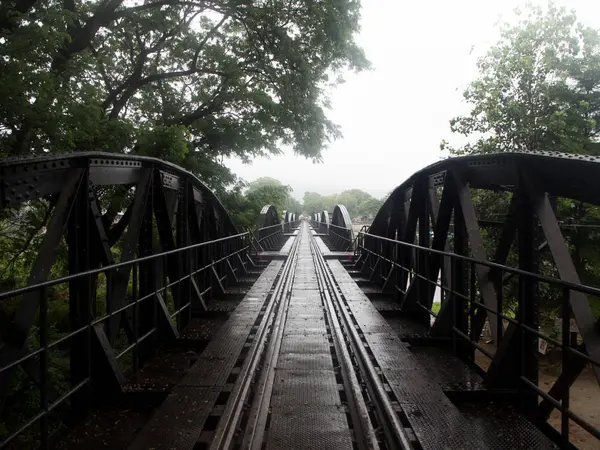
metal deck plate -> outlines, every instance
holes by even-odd
[[[452,406],[451,402],[445,395],[437,384],[424,377],[420,370],[385,369],[384,373],[389,385],[397,399],[401,403],[413,403],[417,404],[430,403],[446,403]]]
[[[129,447],[130,450],[166,449],[175,449],[182,450],[193,449],[202,431],[203,425],[210,413],[219,394],[219,389],[176,386],[173,390],[155,413],[150,421],[136,437]]]
[[[460,410],[472,426],[477,437],[492,449],[515,449],[548,450],[560,448],[555,444],[535,426],[516,413],[513,408],[496,404],[488,405],[467,405],[459,406]]]
[[[345,413],[342,408],[331,406],[323,406],[315,405],[307,406],[297,403],[295,406],[278,410],[273,412],[266,442],[266,450],[348,450],[352,449],[352,442]]]
[[[316,238],[315,236],[315,241],[319,249],[322,253],[329,253],[330,250],[324,242],[322,238],[317,236]]]
[[[333,365],[331,355],[328,351],[327,353],[312,353],[308,354],[300,353],[289,353],[280,355],[277,366],[278,369],[297,370],[329,370],[333,371]]]
[[[179,383],[180,386],[207,387],[220,387],[224,386],[236,362],[236,358],[203,357],[201,356],[194,365],[187,372]]]
[[[247,340],[252,328],[252,325],[247,325],[245,326],[238,326],[226,329],[224,333],[218,333],[214,340],[210,342],[204,351],[201,356],[208,358],[212,357],[229,358],[237,359],[239,354]]]
[[[311,334],[306,336],[292,335],[284,335],[280,351],[280,354],[298,353],[309,354],[326,353],[330,351],[330,344],[325,334]]]
[[[438,348],[432,347],[411,347],[412,353],[422,368],[434,367],[437,369],[430,373],[429,377],[434,380],[445,390],[485,390],[482,377],[469,367],[465,363],[448,352]]]
[[[443,401],[441,397],[439,402],[414,404],[404,403],[402,407],[423,449],[442,450],[469,450],[473,449],[482,450],[490,448],[481,441],[473,431],[472,425],[458,410],[450,401]]]
[[[423,369],[418,363],[418,362],[411,353],[401,348],[392,348],[391,345],[376,344],[369,347],[378,364],[383,370],[388,369],[415,370]]]
[[[291,303],[288,312],[288,317],[292,316],[293,317],[304,314],[323,317],[324,313],[323,307],[320,301],[315,299],[311,302],[295,303]]]
[[[334,372],[329,370],[290,370],[276,369],[275,381],[271,401],[271,408],[278,408],[291,407],[299,405],[318,405],[341,406],[340,398]]]
[[[291,303],[293,304],[300,301],[305,300],[310,300],[317,299],[320,301],[321,297],[320,296],[320,292],[315,284],[315,286],[312,290],[305,290],[298,292],[292,292]]]
[[[296,238],[297,237],[291,236],[286,240],[280,251],[283,253],[288,254],[290,254],[289,253]]]
[[[285,334],[312,334],[316,333],[321,334],[326,332],[326,325],[323,314],[321,317],[315,316],[310,316],[301,318],[290,317],[289,313],[285,325]]]

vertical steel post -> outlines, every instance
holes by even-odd
[[[40,358],[40,408],[43,415],[40,420],[40,450],[46,450],[49,448],[48,435],[48,380],[48,313],[47,292],[45,288],[40,288],[40,301],[39,324],[40,335],[39,338],[41,351]]]
[[[531,203],[526,196],[521,196],[518,214],[519,221],[518,236],[518,246],[519,268],[525,271],[535,273],[536,271],[534,256],[535,238],[535,224],[533,210]],[[538,316],[539,310],[537,296],[537,284],[535,280],[525,275],[519,275],[519,284],[518,306],[522,323],[537,331],[539,322]],[[520,371],[519,376],[525,376],[531,383],[538,384],[538,370],[537,347],[538,337],[520,327]],[[523,412],[528,418],[535,418],[538,404],[537,399],[537,394],[526,388],[520,396],[520,405]]]
[[[562,352],[562,370],[564,374],[569,366],[569,353],[566,348],[570,346],[570,316],[571,312],[570,305],[570,289],[564,286],[562,300],[562,343],[563,347]],[[561,406],[562,406],[561,419],[561,433],[563,448],[568,448],[569,444],[569,418],[567,412],[569,408],[569,399],[570,389],[568,383],[562,391]]]
[[[145,257],[153,254],[153,227],[154,183],[152,177],[149,181],[149,190],[144,210],[141,229],[140,231],[138,248],[140,257]],[[156,259],[139,263],[139,297],[141,298],[149,295],[154,292],[159,284],[159,280],[157,276],[157,265],[160,262]],[[153,328],[157,327],[157,300],[155,296],[143,301],[138,308],[138,333],[144,334]],[[140,362],[147,360],[155,351],[158,345],[158,333],[155,332],[143,342],[138,350],[137,355]],[[150,176],[154,177],[154,170]]]
[[[467,325],[465,322],[465,301],[464,297],[466,293],[466,265],[463,259],[455,258],[455,261],[452,268],[452,299],[453,314],[455,319],[454,326],[464,333],[468,335]],[[454,253],[459,255],[468,256],[468,245],[465,221],[461,207],[457,204],[455,208],[454,221]],[[466,357],[472,350],[470,349],[471,345],[465,342],[466,345],[459,345],[457,350],[460,357]]]
[[[91,357],[90,353],[91,339],[91,329],[89,325],[92,312],[92,300],[90,282],[90,277],[75,278],[69,282],[69,322],[71,331],[85,327],[85,331],[70,338],[70,380],[72,388],[93,375],[90,373]],[[69,274],[75,274],[90,270],[90,250],[92,246],[90,240],[90,229],[92,221],[90,213],[90,198],[89,171],[85,170],[81,182],[73,200],[73,210],[69,217],[67,238]],[[88,410],[91,398],[91,384],[86,385],[71,396],[71,402],[74,412],[78,415]]]

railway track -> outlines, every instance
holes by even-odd
[[[256,333],[255,343],[244,366],[217,428],[210,448],[216,450],[234,448],[252,449],[301,448],[411,449],[418,448],[403,424],[375,366],[334,278],[307,223],[303,223],[287,259],[283,265],[261,323]]]

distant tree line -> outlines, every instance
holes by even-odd
[[[378,199],[367,193],[359,189],[350,189],[337,194],[324,196],[314,192],[305,192],[303,199],[303,211],[309,214],[315,212],[326,210],[331,213],[336,204],[342,204],[346,206],[351,217],[366,220],[372,219],[383,204],[383,199]]]
[[[384,201],[379,200],[364,191],[357,189],[346,190],[339,194],[324,196],[314,192],[305,192],[302,203],[292,196],[292,187],[285,185],[278,180],[270,177],[261,177],[247,184],[238,184],[236,188],[222,194],[220,198],[228,209],[235,212],[233,218],[240,227],[253,227],[256,222],[261,208],[265,205],[273,204],[281,215],[284,210],[299,214],[310,214],[325,210],[332,212],[336,204],[342,204],[346,206],[352,218],[368,220],[374,217]]]

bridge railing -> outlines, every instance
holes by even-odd
[[[272,250],[276,248],[277,244],[281,242],[281,238],[284,232],[284,225],[285,224],[281,223],[276,224],[260,228],[256,231],[257,240],[261,247],[265,250]]]
[[[336,249],[350,250],[354,240],[352,239],[351,232],[352,231],[347,228],[331,223],[329,225],[329,233],[333,244]]]
[[[367,233],[361,231],[358,241],[359,263],[368,276],[382,279],[383,291],[393,293],[400,303],[403,311],[414,316],[430,328],[430,336],[435,339],[449,338],[455,352],[460,356],[475,363],[473,351],[477,350],[492,361],[484,377],[489,388],[512,389],[517,393],[519,407],[532,420],[544,425],[555,408],[561,413],[560,435],[556,440],[567,446],[569,442],[569,420],[600,440],[600,429],[569,408],[569,387],[586,367],[590,367],[600,381],[600,360],[589,355],[596,342],[595,323],[591,322],[577,332],[573,330],[572,307],[582,307],[588,296],[600,298],[600,289],[566,281],[491,262],[478,260],[471,257],[438,250]],[[486,266],[497,288],[510,276],[518,281],[516,312],[493,307],[483,300],[482,290],[486,288],[478,285],[475,272]],[[548,297],[555,290],[560,304],[560,329],[557,337],[541,330],[538,317],[539,307],[536,292],[542,284]],[[538,386],[539,367],[538,357],[545,352],[547,347],[553,347],[561,352],[562,374],[548,392]],[[495,347],[479,343],[486,316],[474,314],[475,307],[483,309],[496,319],[499,332]],[[429,267],[433,258],[442,259],[441,270],[430,274]],[[437,313],[431,309],[436,289],[440,296],[441,306]],[[503,288],[498,288],[498,305],[502,305]],[[416,259],[411,265],[417,269],[409,269],[410,258]],[[549,428],[549,434],[557,432]]]
[[[294,232],[294,229],[298,228],[300,225],[302,221],[303,220],[297,219],[299,220],[296,220],[289,222],[289,232]]]
[[[238,279],[238,269],[243,268],[249,247],[248,232],[199,243],[110,265],[0,293],[0,303],[4,306],[12,300],[21,297],[24,302],[35,293],[41,302],[36,329],[28,339],[29,345],[37,339],[37,348],[14,350],[7,356],[10,362],[0,367],[0,388],[10,390],[11,380],[18,368],[28,371],[39,388],[39,403],[32,414],[21,423],[2,423],[4,430],[0,447],[15,446],[19,448],[28,447],[31,442],[40,442],[42,448],[48,448],[52,432],[58,428],[58,414],[68,406],[80,412],[85,411],[93,403],[116,394],[124,382],[123,363],[137,371],[144,356],[154,352],[159,342],[174,341],[178,336],[178,331],[188,322],[192,308],[206,309],[206,302],[215,291],[224,291],[227,280]],[[51,341],[49,334],[52,324],[49,315],[49,303],[62,301],[50,293],[67,284],[71,296],[77,296],[86,313],[70,312],[88,319]],[[72,385],[61,392],[57,391],[52,382],[51,362],[56,362],[57,354],[70,350],[68,368]],[[113,287],[119,279],[130,280],[128,298],[124,305],[113,304]],[[106,285],[105,312],[98,315],[100,298],[95,295],[98,279],[105,276]],[[128,340],[120,349],[115,348],[121,320],[125,321]],[[166,266],[177,266],[178,279],[168,278]],[[34,436],[36,423],[39,428],[38,437]],[[4,344],[4,351],[20,346],[10,347]],[[99,349],[98,344],[111,350]]]
[[[347,251],[352,251],[357,238],[352,238],[349,229],[332,223],[326,223],[312,220],[311,224],[319,233],[328,234],[331,241],[330,243],[333,247],[333,249]]]

